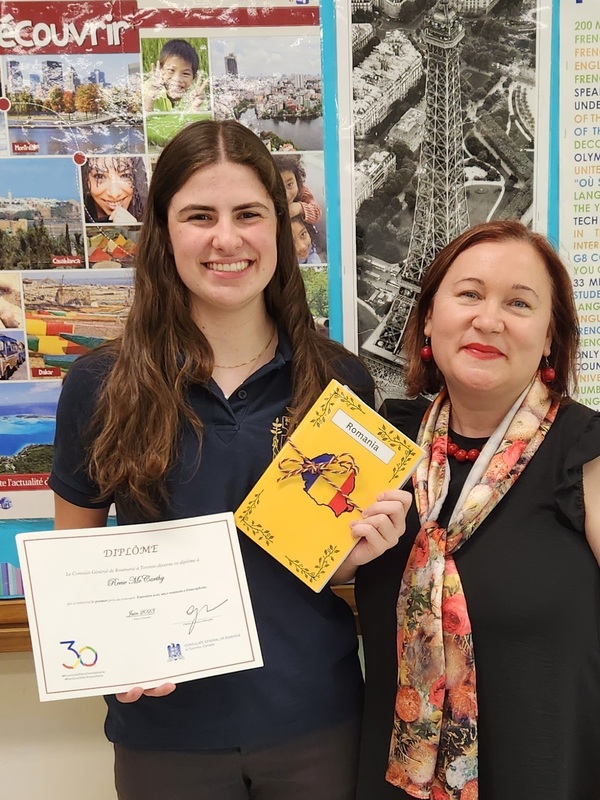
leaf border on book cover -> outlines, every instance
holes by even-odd
[[[248,519],[251,513],[257,508],[260,503],[260,498],[264,490],[261,490],[251,497],[245,509],[239,512],[239,520],[258,541],[264,541],[268,547],[274,541],[275,537],[269,530],[265,528],[259,523]]]
[[[397,434],[395,430],[387,428],[386,424],[380,423],[378,434],[382,441],[399,451],[402,449],[406,450],[406,457],[410,458],[415,456],[417,452],[407,438],[401,435]]]
[[[292,559],[286,555],[284,557],[297,573],[304,576],[311,584],[324,574],[322,573],[331,565],[331,561],[334,555],[340,552],[339,548],[335,544],[331,544],[323,551],[323,555],[318,561],[314,568],[313,572],[298,559]]]
[[[346,394],[339,388],[335,387],[330,394],[319,407],[316,412],[315,416],[310,419],[309,423],[318,428],[328,419],[331,414],[331,407],[335,399],[339,399],[342,404],[347,406],[350,410],[359,412],[365,414],[366,412],[361,403],[357,403],[352,397]]]
[[[396,482],[398,478],[402,476],[407,466],[417,454],[417,450],[412,446],[412,442],[407,441],[405,437],[397,434],[395,430],[389,428],[382,422],[379,427],[377,435],[383,442],[389,445],[399,453],[403,450],[405,451],[400,460],[394,467],[388,483]]]

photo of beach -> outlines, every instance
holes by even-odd
[[[57,403],[61,387],[59,380],[51,383],[0,384],[0,406],[2,410],[0,417],[0,597],[17,597],[23,594],[21,576],[14,537],[17,533],[35,530],[50,530],[53,526],[51,493],[47,486],[47,478],[51,468]],[[39,518],[30,518],[35,512]]]
[[[52,461],[52,446],[54,435],[57,402],[61,387],[60,380],[43,385],[35,383],[18,384],[6,383],[0,384],[0,407],[3,411],[0,415],[0,488],[7,488],[7,484],[1,480],[5,476],[28,474],[49,474]],[[46,489],[45,483],[39,488]]]

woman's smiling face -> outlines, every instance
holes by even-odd
[[[252,305],[262,306],[264,290],[274,275],[277,263],[277,217],[272,199],[255,172],[249,167],[225,161],[197,170],[172,198],[168,212],[168,231],[171,249],[179,276],[190,293],[192,315],[197,323],[207,311],[240,309]]]
[[[109,158],[95,158],[90,160],[88,178],[88,190],[98,212],[98,217],[105,216],[110,217],[117,207],[128,209],[133,197],[134,187],[133,169],[130,160],[126,158]]]
[[[477,392],[487,393],[508,409],[533,378],[543,357],[549,355],[551,342],[552,284],[544,261],[532,246],[519,240],[481,242],[458,254],[443,278],[427,315],[424,332],[430,338],[435,361],[444,377],[450,396],[475,398]]]

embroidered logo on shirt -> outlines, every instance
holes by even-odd
[[[285,415],[281,417],[276,417],[272,424],[270,431],[272,435],[272,455],[274,459],[283,446],[287,435],[289,424],[289,416]]]

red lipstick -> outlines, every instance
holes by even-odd
[[[483,359],[492,359],[504,356],[503,352],[494,346],[482,344],[483,343],[474,342],[463,346],[463,349],[469,352],[473,357]]]

